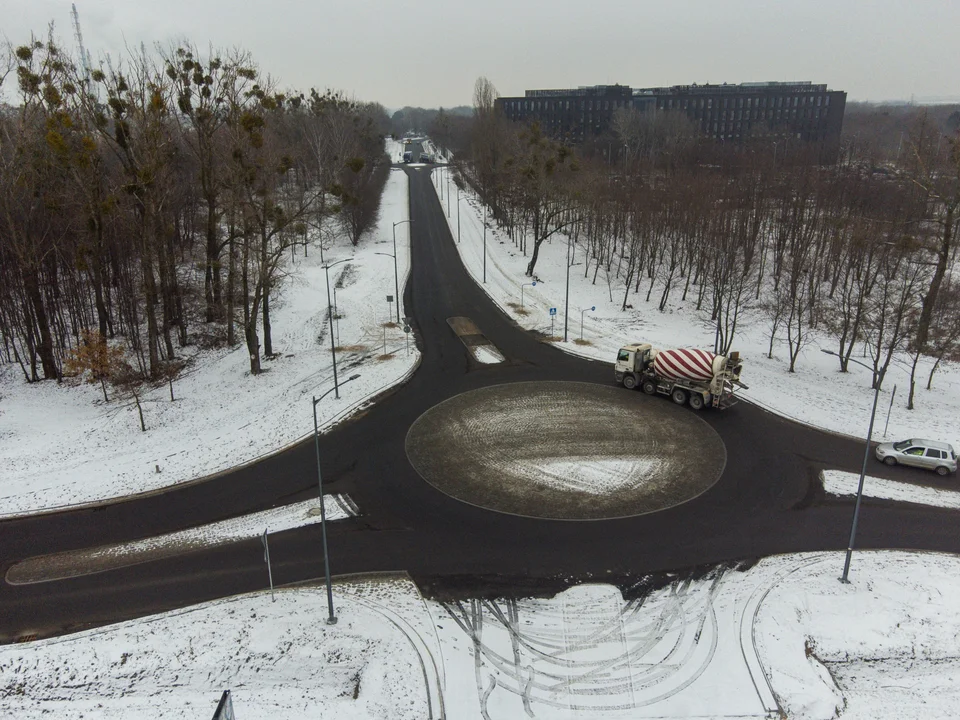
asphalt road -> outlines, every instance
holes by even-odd
[[[823,496],[816,479],[823,467],[859,471],[864,444],[793,423],[743,402],[726,411],[702,413],[726,446],[727,462],[718,482],[696,499],[661,512],[615,520],[569,521],[535,519],[493,512],[452,499],[419,477],[403,451],[407,430],[421,414],[442,401],[469,390],[509,382],[576,381],[612,385],[612,365],[568,356],[519,328],[494,306],[464,270],[429,178],[429,168],[403,168],[410,178],[412,273],[403,294],[423,361],[408,383],[383,397],[375,406],[320,438],[325,492],[351,494],[363,515],[327,526],[333,575],[407,570],[426,593],[441,597],[545,593],[582,580],[607,580],[628,588],[647,574],[787,552],[846,548],[853,502]],[[146,537],[317,496],[314,448],[310,441],[256,463],[201,482],[149,496],[92,508],[0,522],[0,573],[26,557]],[[0,583],[0,641],[54,635],[266,587],[267,581],[259,539],[252,540],[70,580],[23,586]],[[908,548],[960,552],[960,513],[867,499],[860,514],[859,548]],[[320,527],[313,526],[271,535],[271,553],[276,584],[309,581],[323,576]],[[446,321],[452,316],[468,316],[507,359],[505,363],[484,366],[474,361]],[[870,463],[871,474],[917,481],[917,472]],[[638,413],[670,400],[634,394]],[[304,425],[309,428],[309,407],[304,406]]]

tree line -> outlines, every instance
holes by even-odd
[[[755,143],[721,146],[695,136],[683,116],[625,111],[615,120],[616,146],[625,149],[613,163],[610,151],[599,145],[574,148],[544,135],[537,125],[513,124],[497,112],[495,87],[482,77],[474,91],[474,116],[468,137],[454,157],[463,181],[472,185],[528,260],[526,275],[535,276],[540,245],[559,234],[568,242],[567,262],[583,266],[584,275],[607,286],[610,299],[626,311],[640,301],[664,312],[672,298],[709,312],[716,352],[729,352],[747,313],[766,322],[771,358],[776,346],[786,347],[791,373],[816,332],[831,343],[843,373],[853,358],[872,366],[874,386],[880,386],[897,354],[906,353],[911,363],[910,408],[913,404],[916,372],[921,357],[932,357],[934,371],[945,360],[960,360],[960,284],[955,274],[960,223],[960,139],[955,128],[946,130],[921,109],[915,111],[896,157],[847,156],[835,166],[819,166],[799,143],[789,150]]]
[[[260,373],[262,356],[272,356],[271,303],[284,276],[286,256],[319,240],[321,253],[336,235],[346,234],[355,245],[377,220],[381,193],[390,169],[381,134],[389,119],[380,105],[356,102],[334,91],[284,91],[240,49],[203,56],[189,43],[131,53],[115,66],[109,58],[91,70],[59,46],[51,33],[48,38],[5,49],[0,86],[16,102],[0,105],[0,353],[4,362],[18,364],[27,382],[61,378],[64,372],[119,359],[107,346],[119,346],[125,373],[134,381],[162,379],[178,367],[177,349],[194,342],[247,346],[251,374]]]

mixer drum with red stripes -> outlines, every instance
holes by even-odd
[[[722,372],[726,358],[704,350],[696,349],[673,349],[656,352],[654,359],[654,370],[659,376],[669,379],[683,379],[708,382],[713,379],[718,372]]]

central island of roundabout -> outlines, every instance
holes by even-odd
[[[534,518],[573,520],[598,520],[635,516],[660,511],[694,499],[715,484],[724,469],[727,454],[721,438],[693,410],[616,387],[576,382],[523,382],[492,386],[459,394],[429,409],[412,424],[406,438],[406,453],[412,465],[429,484],[457,500],[495,511]]]

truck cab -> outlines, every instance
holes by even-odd
[[[650,343],[639,343],[625,346],[618,351],[615,367],[615,377],[617,382],[626,385],[631,388],[636,385],[632,375],[642,373],[653,359],[655,353]]]
[[[413,155],[412,151],[405,151],[403,155],[403,162],[406,163],[411,163],[413,159]]]

